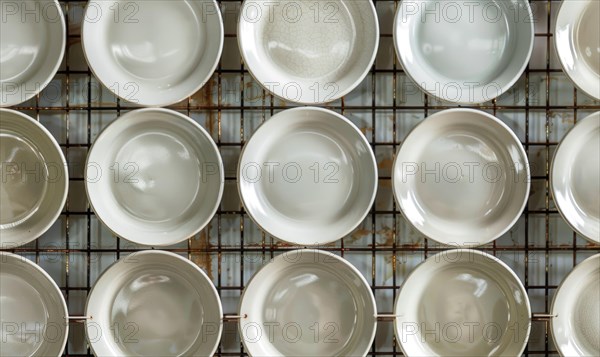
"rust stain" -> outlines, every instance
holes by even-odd
[[[350,238],[352,242],[356,242],[356,241],[361,239],[371,234],[372,232],[373,231],[361,228],[360,228],[351,234]]]
[[[192,95],[190,103],[195,106],[208,107],[213,107],[213,84],[214,80],[214,76],[209,79],[201,89]],[[206,122],[208,132],[213,136],[215,132],[215,125],[214,110],[209,108],[208,113],[207,124]]]
[[[210,246],[208,233],[210,229],[210,223],[205,229],[201,231],[198,237],[191,240],[191,247],[194,251],[191,256],[193,262],[203,269],[211,280],[213,278],[212,263],[212,259],[209,250]]]
[[[383,228],[377,231],[377,233],[381,236],[385,238],[385,241],[382,243],[377,243],[378,246],[393,246],[395,238],[394,236],[394,232],[392,228],[385,226]]]
[[[263,90],[254,83],[250,82],[249,82],[245,84],[246,92],[244,93],[250,93],[250,97],[245,95],[244,99],[250,102],[252,102],[260,100],[265,100],[266,96],[265,95],[265,91]]]
[[[393,165],[393,161],[391,158],[388,158],[381,160],[378,165],[379,169],[391,169]]]
[[[392,181],[390,180],[380,180],[379,186],[382,187],[391,187],[392,185]]]

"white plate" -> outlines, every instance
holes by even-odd
[[[424,120],[411,131],[399,149],[394,163],[392,184],[396,199],[406,220],[424,235],[440,243],[464,248],[482,245],[491,242],[509,230],[519,218],[528,199],[530,183],[529,167],[526,153],[516,135],[501,121],[488,113],[471,109],[451,109],[433,114]]]
[[[99,277],[89,294],[86,306],[86,316],[90,317],[85,324],[86,335],[95,356],[211,356],[217,349],[222,334],[222,308],[219,296],[212,282],[198,266],[176,254],[164,251],[151,250],[134,253],[114,263]]]
[[[253,276],[241,296],[239,329],[242,341],[249,355],[270,357],[281,356],[365,356],[370,349],[375,336],[377,324],[377,312],[375,300],[369,285],[361,273],[347,261],[333,254],[324,251],[304,249],[286,252],[276,257]]]
[[[560,213],[567,222],[577,233],[595,243],[600,244],[600,111],[590,115],[576,124],[561,141],[555,153],[550,172],[550,184],[553,198]]]
[[[560,5],[556,21],[554,32],[555,47],[563,69],[577,87],[596,100],[600,100],[600,2],[596,0],[564,0]]]
[[[137,243],[155,246],[163,246],[178,243],[198,233],[208,224],[218,208],[223,193],[224,177],[223,165],[217,147],[209,134],[197,123],[185,115],[167,109],[149,108],[132,111],[118,118],[101,133],[92,145],[87,159],[85,171],[85,184],[90,203],[99,219],[116,235]]]
[[[17,105],[34,97],[48,85],[58,70],[63,58],[66,40],[66,29],[64,17],[61,7],[57,0],[2,0],[0,4],[2,8],[2,19],[0,23],[0,48],[1,52],[0,65],[0,107]]]
[[[596,254],[575,266],[571,273],[563,280],[556,292],[552,305],[552,317],[551,324],[552,336],[559,353],[563,356],[600,356],[600,254]]]
[[[59,216],[65,203],[68,191],[69,180],[66,160],[60,147],[49,131],[38,122],[28,116],[16,111],[7,109],[0,109],[0,174],[2,178],[0,182],[0,248],[9,249],[31,242],[40,236],[51,227]]]
[[[219,61],[222,51],[224,35],[222,19],[218,4],[213,0],[142,1],[138,0],[100,0],[90,1],[87,5],[82,27],[82,43],[86,59],[95,76],[110,90],[122,99],[145,106],[164,106],[180,102],[195,93],[209,80]]]
[[[397,339],[405,356],[463,356],[520,356],[524,350],[528,341],[531,325],[531,309],[527,294],[520,280],[510,268],[496,257],[476,250],[457,249],[441,252],[421,263],[406,279],[402,285],[395,304],[394,313],[396,314],[395,329]]]
[[[68,334],[68,312],[66,303],[62,293],[57,285],[47,273],[37,265],[25,258],[17,255],[5,252],[0,252],[0,312],[2,328],[2,343],[0,351],[1,356],[23,356],[40,357],[61,356],[67,342]]]
[[[335,0],[318,2],[310,0],[285,0],[274,2],[267,0],[245,0],[241,7],[238,25],[238,43],[245,65],[256,80],[271,93],[284,100],[307,104],[325,103],[341,98],[359,85],[370,70],[376,56],[379,40],[379,30],[376,10],[371,0]]]
[[[353,231],[367,215],[374,201],[377,188],[377,168],[376,161],[368,141],[356,126],[343,116],[326,109],[311,107],[302,107],[283,111],[275,115],[260,126],[243,148],[238,165],[238,186],[243,205],[252,219],[264,230],[274,237],[303,246],[326,244],[342,238]]]
[[[465,104],[472,104],[490,101],[508,90],[518,80],[528,63],[532,52],[534,39],[534,22],[528,0],[499,1],[495,0],[453,1],[431,0],[404,0],[399,4],[394,23],[394,41],[397,55],[405,71],[418,86],[425,92],[443,100]]]

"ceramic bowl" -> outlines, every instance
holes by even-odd
[[[528,0],[497,1],[493,0],[458,1],[428,0],[404,0],[399,4],[394,23],[394,41],[397,55],[406,73],[425,93],[446,101],[464,104],[472,104],[490,101],[507,91],[519,78],[528,64],[532,52],[534,39],[534,21]]]
[[[359,85],[365,77],[374,62],[378,47],[379,37],[378,19],[374,5],[370,0],[357,0],[349,1],[335,0],[324,2],[283,0],[275,2],[267,0],[247,0],[242,3],[238,24],[238,43],[245,65],[256,80],[267,90],[274,95],[287,101],[308,104],[326,103],[341,98]]]
[[[57,285],[47,273],[37,265],[25,258],[17,255],[0,251],[0,313],[2,324],[2,343],[0,352],[2,356],[25,356],[40,357],[61,356],[66,344],[68,336],[68,312],[66,303],[62,293]]]
[[[117,96],[130,102],[146,106],[164,106],[176,103],[188,98],[208,82],[220,60],[224,38],[223,22],[218,4],[213,0],[170,1],[160,0],[147,1],[133,0],[120,0],[108,1],[98,0],[89,2],[86,8],[81,34],[84,53],[90,67],[97,78],[111,91]]]
[[[176,254],[164,251],[153,250],[137,252],[119,260],[108,268],[98,279],[89,294],[85,310],[88,317],[85,327],[86,333],[91,349],[96,356],[213,356],[220,341],[222,330],[222,306],[216,290],[210,279],[198,266]]]
[[[238,186],[243,205],[250,216],[261,228],[274,237],[303,246],[326,244],[342,238],[353,231],[367,215],[374,201],[377,188],[377,167],[374,155],[367,140],[357,127],[344,117],[329,110],[312,107],[304,107],[286,110],[275,115],[260,126],[243,148],[238,165]]]
[[[554,342],[561,356],[596,356],[600,354],[600,307],[598,303],[600,299],[600,254],[596,254],[575,266],[572,272],[565,278],[556,291],[552,305],[552,312],[551,329]]]
[[[531,325],[531,309],[527,294],[520,280],[510,268],[496,257],[479,251],[459,249],[440,252],[421,263],[406,279],[402,285],[395,304],[395,330],[397,339],[405,356],[474,356],[521,356],[528,341]]]
[[[48,230],[60,215],[67,197],[69,181],[66,160],[60,147],[49,131],[37,121],[22,113],[7,109],[0,109],[0,171],[2,178],[0,182],[0,246],[4,249],[10,249],[31,242]]]
[[[55,0],[14,0],[16,1],[2,1],[2,19],[0,23],[1,49],[2,56],[0,62],[0,107],[17,105],[34,97],[48,85],[58,70],[63,58],[66,40],[66,29],[64,17],[60,4]]]
[[[579,89],[596,100],[600,100],[600,2],[593,0],[566,0],[561,2],[557,17],[554,32],[554,42],[557,53],[564,71]]]
[[[567,223],[580,235],[597,244],[600,244],[600,208],[598,202],[600,202],[600,112],[595,112],[577,123],[561,141],[555,153],[550,172],[550,185],[554,201],[559,211]]]
[[[530,176],[527,156],[518,138],[503,122],[491,115],[481,111],[470,109],[450,109],[433,114],[424,120],[411,131],[399,149],[394,162],[392,183],[395,197],[406,220],[422,234],[440,243],[464,248],[482,245],[491,242],[509,230],[520,217],[529,196]]]
[[[241,298],[239,328],[242,341],[249,356],[365,356],[370,349],[375,336],[377,324],[377,311],[373,294],[367,282],[361,273],[347,261],[340,257],[324,251],[306,249],[286,252],[276,257],[255,274],[246,287]]]
[[[116,235],[136,243],[154,246],[163,246],[178,243],[198,233],[209,223],[219,206],[223,191],[224,177],[223,165],[217,147],[209,134],[197,123],[188,117],[172,110],[147,108],[129,112],[118,118],[101,132],[90,149],[85,168],[85,185],[90,203],[98,218]]]

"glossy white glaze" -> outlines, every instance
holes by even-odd
[[[572,272],[563,280],[556,292],[552,305],[552,313],[551,328],[553,339],[558,350],[562,356],[600,356],[600,254],[597,254],[576,265]]]
[[[219,342],[222,330],[222,309],[220,299],[211,281],[201,269],[190,261],[172,253],[154,250],[137,252],[116,262],[103,273],[90,292],[86,307],[86,316],[91,316],[86,325],[86,336],[95,355],[100,356],[207,356],[214,354]]]
[[[316,2],[311,0],[289,1],[246,0],[242,5],[238,25],[238,43],[246,66],[259,83],[276,96],[290,101],[308,104],[329,102],[344,96],[360,84],[373,64],[378,47],[379,31],[375,9],[371,1],[365,0]]]
[[[531,311],[528,297],[522,283],[510,268],[493,256],[479,251],[461,249],[441,252],[423,262],[410,274],[401,287],[394,309],[396,315],[395,326],[397,340],[406,356],[520,356],[528,341],[531,325],[530,319]]]
[[[0,252],[0,322],[2,326],[2,342],[0,352],[1,356],[25,356],[38,357],[61,356],[67,341],[68,333],[68,313],[65,300],[60,290],[52,278],[37,265],[23,257],[5,252]]]
[[[50,228],[60,214],[66,200],[68,189],[68,175],[65,158],[60,147],[49,131],[38,122],[19,112],[7,109],[0,109],[0,245],[4,248],[11,248],[25,244],[37,238]]]
[[[0,7],[0,107],[13,106],[31,99],[45,88],[55,75],[63,59],[66,40],[66,27],[62,9],[57,0],[1,0]]]
[[[396,199],[404,216],[418,231],[440,243],[461,247],[471,247],[491,242],[509,230],[521,214],[529,195],[529,170],[527,156],[519,140],[508,127],[492,115],[474,109],[450,109],[431,115],[411,131],[399,149],[394,163],[392,184]]]
[[[561,141],[553,159],[550,175],[550,184],[553,198],[560,213],[570,226],[578,233],[594,243],[600,243],[600,112],[596,112],[578,122]]]
[[[139,109],[119,117],[101,133],[92,146],[86,162],[86,188],[92,207],[99,218],[118,236],[142,244],[161,246],[177,243],[194,235],[206,226],[216,211],[222,196],[224,175],[222,162],[217,147],[208,133],[198,124],[182,114],[166,109]]]
[[[593,98],[600,101],[600,3],[595,0],[566,0],[561,3],[556,20],[554,32],[554,41],[556,50],[564,71],[576,85],[580,89]]]
[[[516,82],[527,65],[533,48],[534,30],[531,10],[527,0],[484,0],[451,2],[436,0],[401,1],[396,14],[394,25],[394,41],[397,54],[405,71],[424,92],[447,101],[468,104],[485,102],[491,100],[505,92]]]
[[[253,135],[243,148],[238,166],[238,186],[244,207],[255,222],[270,235],[283,240],[301,245],[325,244],[339,239],[352,232],[361,222],[371,208],[377,190],[377,171],[376,162],[369,144],[357,127],[341,115],[325,109],[310,107],[301,107],[280,112],[265,122]]]
[[[223,25],[220,11],[216,2],[212,0],[158,1],[117,1],[92,1],[88,3],[82,29],[82,43],[88,63],[100,81],[116,95],[131,102],[148,106],[165,106],[181,101],[192,95],[206,83],[214,71],[220,58],[223,44]]]
[[[377,324],[375,300],[367,282],[360,272],[344,259],[324,251],[306,249],[287,252],[276,257],[255,274],[245,289],[240,304],[240,336],[250,356],[364,356],[368,351],[374,338]]]

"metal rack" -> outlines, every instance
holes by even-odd
[[[576,263],[600,250],[575,234],[561,218],[554,206],[548,188],[548,175],[552,154],[558,141],[575,122],[592,112],[600,110],[600,102],[592,100],[576,90],[560,69],[552,44],[552,28],[559,0],[531,0],[536,28],[534,54],[526,72],[514,87],[502,97],[477,107],[497,116],[508,124],[523,142],[532,164],[532,193],[526,210],[516,225],[504,236],[481,249],[497,256],[515,270],[528,291],[534,313],[532,332],[526,355],[556,355],[549,333],[548,312],[555,288]],[[29,245],[12,250],[37,262],[54,278],[64,293],[72,316],[82,316],[87,293],[100,273],[116,260],[142,247],[114,237],[96,219],[85,197],[83,170],[86,153],[98,132],[120,114],[135,107],[117,99],[93,77],[82,56],[79,32],[85,1],[61,1],[67,17],[68,42],[64,63],[52,83],[37,97],[15,108],[34,116],[51,131],[63,148],[70,166],[70,193],[63,213],[55,225],[42,237]],[[389,315],[399,287],[406,276],[419,262],[434,253],[444,249],[411,230],[404,221],[393,200],[390,172],[394,152],[412,126],[433,112],[457,106],[427,97],[415,89],[396,61],[392,40],[392,19],[398,1],[373,0],[378,11],[382,36],[376,63],[360,87],[341,100],[331,103],[327,107],[343,114],[359,126],[371,143],[379,164],[379,191],[373,210],[357,231],[340,242],[322,247],[345,257],[363,273],[372,286],[381,315]],[[278,111],[293,106],[265,93],[252,78],[240,60],[235,32],[240,1],[220,0],[225,24],[225,47],[220,65],[208,84],[191,98],[171,107],[196,119],[212,134],[222,154],[226,170],[225,194],[220,209],[208,228],[186,242],[166,249],[186,256],[204,269],[213,280],[221,297],[226,315],[236,315],[240,294],[251,275],[275,255],[295,248],[263,234],[243,211],[235,185],[235,168],[241,147],[260,123]],[[381,320],[370,355],[401,355],[400,349],[395,342],[392,323]],[[244,354],[235,322],[226,322],[218,356],[238,356]],[[89,356],[82,322],[73,318],[65,356]]]

